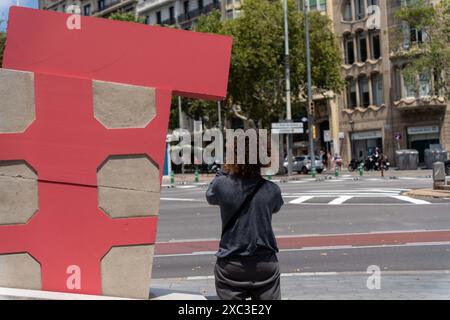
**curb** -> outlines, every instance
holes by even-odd
[[[34,290],[0,287],[0,300],[134,300],[136,299],[128,298],[95,295],[94,295],[57,292]],[[204,296],[197,294],[176,293],[176,292],[166,294],[156,295],[151,292],[149,300],[208,300]],[[155,291],[159,291],[156,288]]]

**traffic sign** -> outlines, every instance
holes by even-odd
[[[303,124],[302,122],[280,122],[276,123],[272,123],[272,133],[279,134],[299,134],[304,133]]]
[[[331,142],[332,140],[331,135],[331,131],[329,130],[324,130],[324,142]]]

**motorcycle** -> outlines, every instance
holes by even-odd
[[[367,171],[372,171],[370,170],[377,171],[381,171],[379,170],[388,171],[390,167],[390,164],[388,160],[388,159],[383,156],[377,155],[370,155],[365,162],[364,166],[364,170]]]

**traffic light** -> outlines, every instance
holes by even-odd
[[[314,116],[315,112],[315,107],[314,102],[311,102],[309,106],[309,114],[310,116]]]

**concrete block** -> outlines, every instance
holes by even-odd
[[[99,198],[99,207],[106,213],[113,218],[117,218],[143,216],[157,215],[159,210],[160,182],[159,169],[154,163],[145,156],[112,156],[101,166],[97,173]]]
[[[35,120],[35,104],[34,81],[34,74],[30,72],[17,71],[0,68],[0,133],[5,133],[22,132]]]
[[[93,80],[94,117],[101,122],[106,128],[142,128],[147,126],[156,114],[156,97],[154,88],[136,86]]]
[[[42,288],[41,271],[40,264],[32,257],[26,253],[21,253],[19,254],[12,254],[0,255],[0,287],[10,287],[22,289],[34,289],[38,290]]]
[[[143,299],[148,299],[150,292],[150,283],[152,267],[152,262],[154,251],[154,245],[142,245],[140,246],[131,246],[113,247],[103,258],[101,262],[102,286],[102,294],[110,296],[125,297]]]
[[[22,224],[27,223],[32,216],[38,211],[38,186],[36,174],[24,161],[0,161],[0,225]]]

